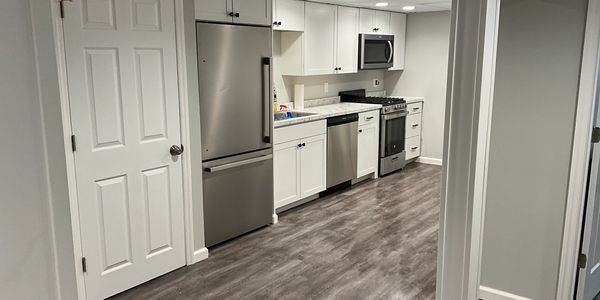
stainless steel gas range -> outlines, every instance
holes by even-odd
[[[403,168],[406,164],[405,137],[406,117],[408,113],[405,100],[403,98],[381,97],[366,97],[366,92],[363,88],[359,90],[345,91],[339,93],[341,102],[350,102],[379,104],[383,106],[381,110],[380,123],[379,156],[379,175],[382,176]]]

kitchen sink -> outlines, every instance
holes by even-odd
[[[294,111],[283,111],[281,112],[275,112],[274,115],[274,119],[275,121],[279,121],[288,119],[304,117],[314,115],[317,113],[300,112]]]

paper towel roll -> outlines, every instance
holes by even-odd
[[[303,110],[304,108],[304,84],[295,84],[294,87],[294,108],[299,110]]]

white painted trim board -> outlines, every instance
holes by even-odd
[[[479,290],[479,297],[477,298],[484,300],[532,300],[532,299],[516,295],[510,293],[495,289],[483,286],[481,286]]]
[[[433,158],[425,157],[419,157],[416,161],[419,163],[434,165],[442,166],[442,159]]]

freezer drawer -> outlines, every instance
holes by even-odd
[[[212,246],[250,231],[271,223],[274,209],[273,190],[273,161],[271,151],[248,154],[236,157],[219,160],[204,164],[203,183],[205,234],[206,246]]]

